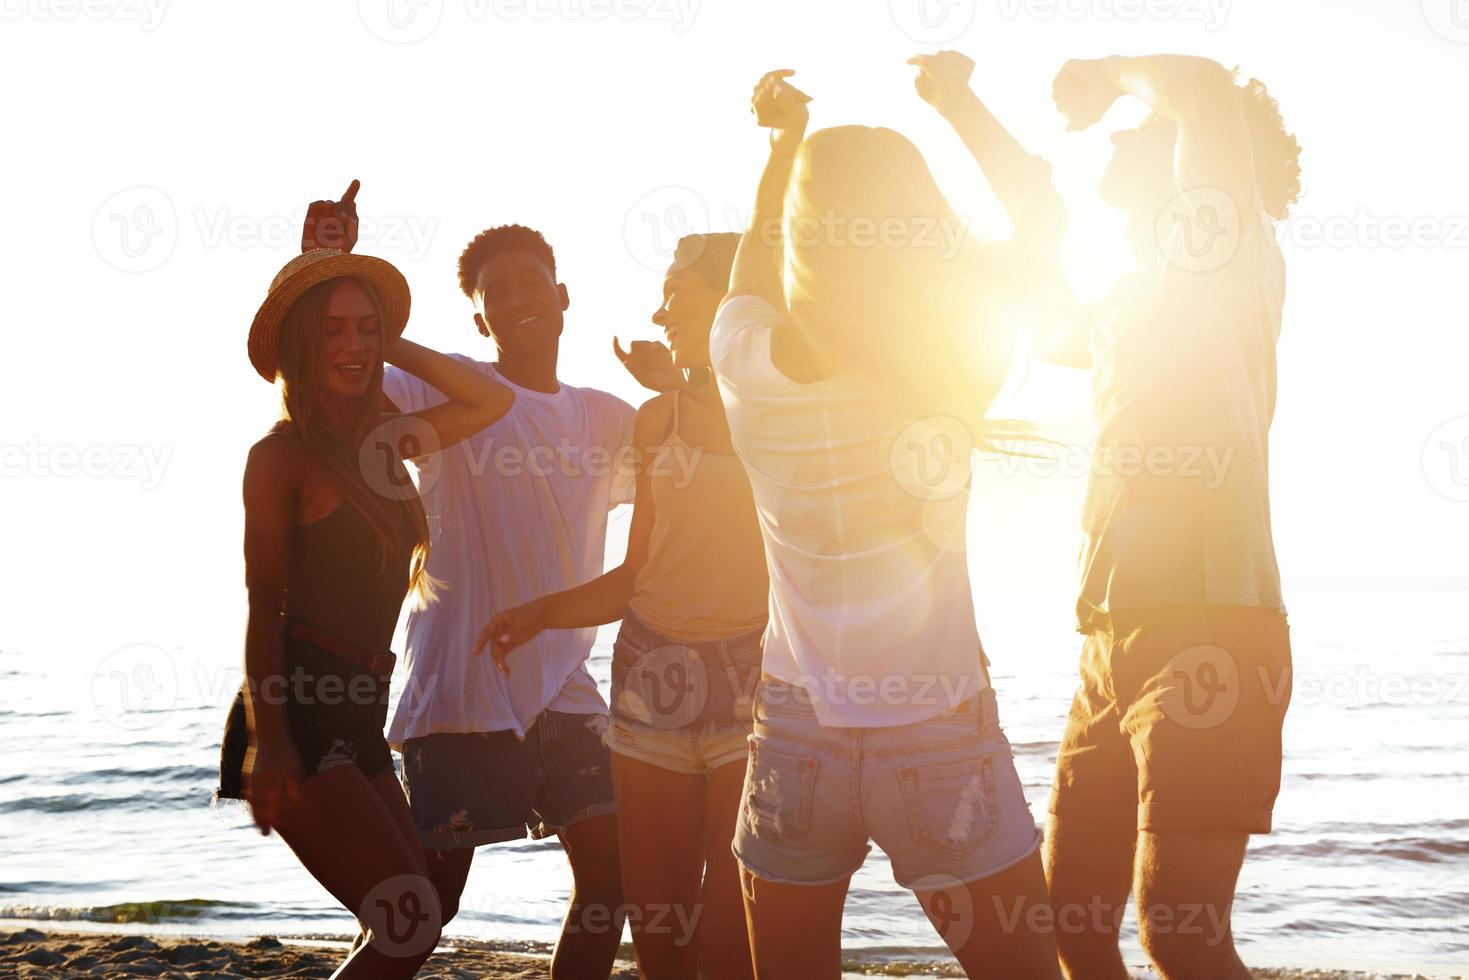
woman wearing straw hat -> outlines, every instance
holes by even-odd
[[[384,260],[351,254],[356,180],[341,201],[316,204],[346,250],[315,247],[291,260],[278,274],[250,327],[250,362],[266,381],[282,383],[283,418],[249,452],[244,478],[246,579],[249,596],[244,683],[231,713],[222,752],[220,797],[246,799],[261,833],[276,830],[310,871],[360,922],[363,934],[336,977],[411,977],[435,948],[441,923],[438,903],[383,733],[393,655],[387,652],[403,601],[410,590],[431,599],[431,584],[424,571],[429,538],[423,507],[403,464],[403,455],[421,455],[455,442],[504,416],[515,396],[509,389],[445,356],[400,337],[409,314],[410,292],[401,273]],[[380,407],[384,360],[413,373],[448,397],[447,403],[413,414],[386,416]]]
[[[735,838],[757,977],[838,977],[842,912],[849,882],[876,841],[889,858],[896,882],[912,891],[969,976],[1060,979],[1035,826],[1001,725],[975,622],[965,540],[973,432],[992,443],[1001,427],[984,418],[1009,368],[1012,340],[1005,326],[1041,257],[1060,244],[1059,204],[1044,164],[1026,154],[968,89],[969,59],[949,52],[916,58],[918,94],[945,115],[981,165],[1016,226],[1009,243],[971,242],[914,145],[893,130],[844,125],[805,136],[807,98],[774,71],[757,84],[752,106],[772,149],[709,345],[735,448],[749,475],[770,569],[771,601],[746,779]]]

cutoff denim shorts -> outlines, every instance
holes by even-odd
[[[727,640],[689,643],[666,637],[641,621],[629,610],[625,615],[614,647],[611,674],[611,710],[604,742],[612,752],[678,773],[700,775],[747,758],[755,689],[760,679],[763,627]]]
[[[735,856],[756,877],[777,883],[815,885],[839,882],[859,870],[874,840],[889,857],[897,884],[918,891],[937,890],[988,877],[1023,861],[1037,849],[1042,838],[1025,799],[1008,742],[1000,726],[992,687],[935,717],[909,725],[880,728],[831,728],[820,725],[804,689],[766,676],[759,689],[742,803],[733,844]]]

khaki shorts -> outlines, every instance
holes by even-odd
[[[1263,834],[1271,831],[1273,805],[1281,784],[1282,725],[1291,694],[1292,672],[1288,627],[1283,612],[1253,607],[1197,606],[1114,613],[1085,639],[1080,664],[1081,685],[1074,698],[1060,749],[1049,809],[1060,817],[1131,825],[1140,831],[1238,831]]]

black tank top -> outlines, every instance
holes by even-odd
[[[389,551],[387,564],[380,562],[376,533],[355,507],[345,498],[328,516],[294,528],[284,609],[287,617],[304,622],[370,651],[387,651],[408,587],[412,545],[394,544]],[[403,533],[407,537],[408,515],[400,509]]]

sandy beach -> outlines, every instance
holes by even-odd
[[[78,934],[25,929],[0,935],[0,974],[22,978],[62,978],[89,977],[212,980],[254,977],[328,977],[340,960],[340,945],[264,937],[247,942],[222,942],[203,939],[157,939],[139,935]],[[468,942],[443,945],[418,975],[425,980],[452,980],[540,978],[548,975],[547,951],[528,945],[523,953]],[[1258,980],[1462,980],[1440,975],[1256,968],[1253,973]],[[638,975],[630,962],[620,962],[612,977],[632,980]],[[868,966],[868,970],[847,976],[892,975],[893,970]],[[1155,972],[1136,967],[1132,975],[1139,980],[1156,977]],[[956,966],[938,976],[961,976]]]

